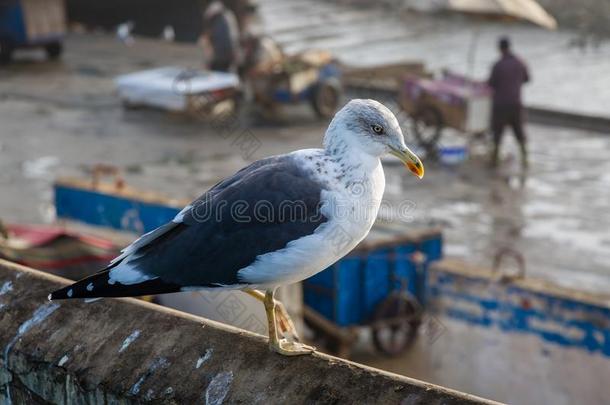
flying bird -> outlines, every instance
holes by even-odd
[[[213,187],[186,207],[170,222],[142,236],[126,248],[102,271],[50,294],[49,299],[87,298],[136,296],[205,289],[242,289],[264,302],[269,328],[269,347],[284,356],[310,353],[315,349],[301,343],[278,337],[274,293],[278,286],[301,281],[323,270],[350,252],[369,232],[377,216],[385,186],[385,178],[380,158],[389,152],[402,160],[409,171],[421,179],[425,173],[422,162],[406,145],[397,119],[389,109],[377,101],[357,99],[349,102],[333,118],[324,136],[322,149],[305,149],[256,161]]]

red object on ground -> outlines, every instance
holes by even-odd
[[[5,239],[0,238],[0,257],[30,267],[75,279],[81,278],[107,266],[110,260],[118,255],[119,249],[112,241],[98,237],[68,230],[60,226],[34,225],[16,225],[12,224],[4,226],[8,232],[9,238]]]
[[[62,227],[56,226],[34,225],[18,225],[12,224],[6,226],[10,235],[28,242],[29,246],[33,247],[45,245],[61,237],[68,237],[76,239],[88,244],[104,249],[112,249],[116,246],[111,242],[105,239],[89,235],[80,234],[75,232],[71,232]]]

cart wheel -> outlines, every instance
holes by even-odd
[[[63,50],[63,45],[59,42],[55,42],[45,45],[45,49],[48,59],[52,60],[56,60],[60,57]]]
[[[412,126],[413,132],[419,144],[427,150],[436,149],[436,145],[440,139],[443,125],[441,112],[435,107],[428,105],[423,105],[416,110],[412,118]]]
[[[374,346],[378,351],[387,355],[396,355],[401,353],[413,344],[417,335],[417,331],[421,323],[422,313],[421,307],[415,298],[405,293],[394,292],[379,304],[375,312],[373,322],[371,326]]]
[[[12,58],[12,56],[14,49],[9,43],[4,42],[0,42],[0,64],[6,64],[10,62]]]
[[[328,119],[332,117],[337,109],[341,95],[341,90],[339,85],[328,81],[317,83],[313,90],[311,98],[311,104],[313,109],[318,116],[323,119]]]

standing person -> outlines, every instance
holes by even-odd
[[[220,1],[213,0],[204,11],[204,30],[202,37],[204,44],[209,44],[210,48],[210,58],[209,67],[211,70],[227,72],[231,71],[235,72],[240,62],[240,36],[238,24],[235,14]]]
[[[511,46],[508,38],[502,37],[498,44],[501,55],[500,59],[493,66],[488,82],[489,86],[493,89],[492,126],[494,145],[491,166],[496,167],[498,163],[500,145],[505,126],[510,125],[521,149],[523,167],[528,168],[526,135],[523,129],[523,107],[521,97],[521,86],[530,80],[527,67],[518,57],[511,52]]]

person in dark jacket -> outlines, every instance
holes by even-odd
[[[493,66],[488,82],[489,86],[493,89],[492,126],[494,145],[492,157],[492,166],[496,167],[498,163],[500,145],[505,127],[510,126],[520,146],[522,157],[522,164],[524,168],[528,167],[526,136],[523,127],[523,120],[524,116],[521,95],[521,86],[530,80],[528,69],[522,60],[512,53],[509,38],[501,38],[498,45],[501,55],[500,59]]]
[[[216,0],[209,4],[204,13],[204,31],[202,35],[211,47],[211,52],[209,64],[209,68],[214,71],[235,72],[240,62],[241,51],[240,48],[240,33],[235,14],[220,1]]]

